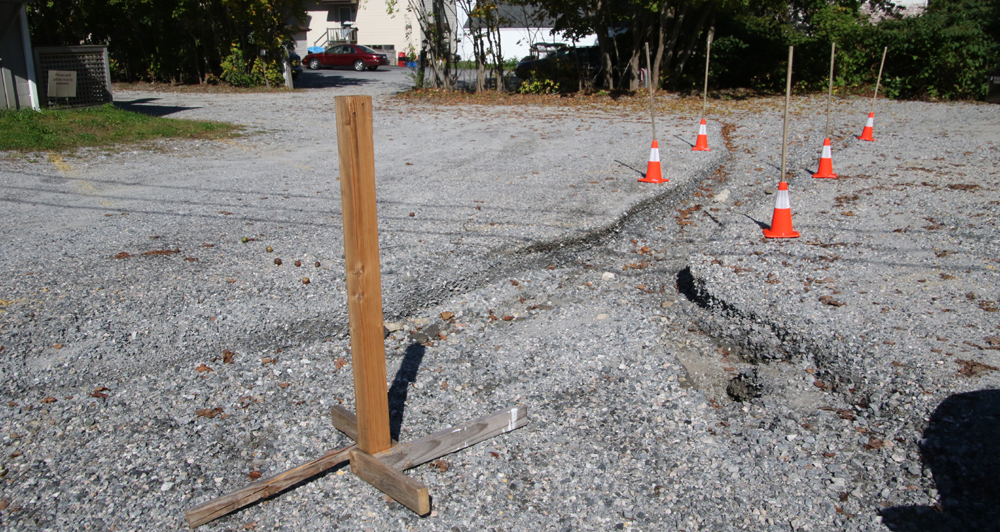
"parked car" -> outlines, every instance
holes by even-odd
[[[298,77],[298,76],[303,70],[301,59],[299,55],[293,52],[289,52],[289,60],[291,67],[291,72],[293,80]]]
[[[519,79],[524,80],[534,77],[543,79],[562,80],[569,78],[574,78],[581,73],[594,73],[601,70],[600,52],[598,46],[576,47],[563,46],[538,59],[526,57],[519,62],[515,69],[515,74]]]
[[[326,67],[353,67],[356,71],[375,70],[381,65],[388,65],[389,61],[386,54],[379,53],[365,46],[349,44],[334,44],[327,48],[324,52],[307,54],[301,61],[309,68],[315,70]]]

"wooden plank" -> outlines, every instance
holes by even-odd
[[[298,483],[350,459],[350,451],[357,446],[352,445],[342,449],[329,451],[321,457],[299,466],[268,478],[260,480],[236,491],[221,497],[214,499],[185,512],[188,524],[192,529],[260,500],[271,496]]]
[[[355,475],[364,480],[398,502],[420,515],[425,515],[430,512],[430,505],[428,488],[417,481],[405,475],[396,469],[386,465],[375,457],[358,449],[354,449],[350,452],[351,470]]]
[[[395,446],[374,456],[390,467],[400,470],[409,469],[496,436],[524,426],[528,423],[526,405],[519,404],[466,423],[462,425],[442,430],[425,437]]]
[[[357,424],[357,420],[353,412],[346,408],[340,405],[335,405],[331,407],[331,416],[334,427],[356,442],[358,438]]]
[[[376,205],[371,96],[337,96],[335,100],[339,157],[345,253],[346,278],[357,423],[357,440],[359,448],[370,454],[390,448],[390,434],[385,360]]]

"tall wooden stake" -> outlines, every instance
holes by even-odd
[[[887,51],[887,46],[884,49],[879,72],[875,89],[873,94],[873,98],[871,108],[871,112],[874,112],[875,105],[881,77],[883,72],[884,62],[886,57]]]
[[[706,47],[706,57],[705,70],[703,94],[703,108],[701,118],[704,119],[706,114],[707,106],[707,89],[709,74],[710,53],[712,40],[714,35],[714,27],[713,30],[709,32]]]
[[[836,44],[834,41],[831,48],[830,69],[829,82],[828,99],[826,113],[826,125],[824,135],[824,139],[828,139],[829,137],[832,94],[834,74],[834,68]]]
[[[366,453],[373,454],[386,450],[391,445],[386,378],[375,187],[371,96],[337,96],[335,101],[339,155],[349,319],[359,448]]]
[[[341,96],[335,98],[347,277],[349,321],[357,415],[340,406],[331,407],[332,424],[356,443],[327,453],[316,459],[203,503],[185,512],[186,519],[192,529],[265,498],[273,496],[349,460],[354,474],[418,514],[425,515],[430,511],[430,499],[427,487],[400,472],[526,425],[528,421],[526,405],[520,404],[397,446],[390,440],[377,231],[371,98],[367,96]]]
[[[781,172],[780,181],[784,181],[786,174],[786,157],[788,137],[788,119],[790,100],[792,73],[793,54],[794,46],[789,46],[788,65],[786,84],[786,94],[784,114]]]
[[[649,48],[649,43],[645,42],[645,52],[647,64],[647,78],[649,86],[651,122],[652,132],[652,141],[656,140],[655,118],[653,92],[654,90],[654,81],[651,77],[652,72],[651,68]]]

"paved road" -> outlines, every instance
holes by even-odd
[[[371,86],[385,84],[391,86],[386,88],[391,92],[403,91],[411,87],[413,83],[409,75],[412,71],[408,68],[393,66],[384,66],[375,71],[368,71],[358,72],[351,69],[330,69],[312,70],[306,69],[295,81],[295,88],[309,89],[353,87],[361,87],[374,88]]]

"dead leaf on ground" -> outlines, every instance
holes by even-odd
[[[338,370],[347,365],[347,361],[343,358],[339,358],[335,360],[334,364],[336,369]]]
[[[450,468],[450,464],[446,460],[442,459],[437,459],[439,460],[434,461],[429,464],[431,468],[437,469],[442,473],[446,472]]]
[[[196,367],[196,371],[201,372],[207,372],[214,371],[203,363]]]
[[[454,318],[455,314],[452,312],[444,311],[446,312],[442,312],[439,316],[442,320],[447,321],[448,321]]]
[[[277,359],[275,358],[261,358],[261,361],[262,365],[271,364],[272,364],[276,363]]]
[[[249,473],[248,476],[251,480],[255,480],[259,479],[262,475],[260,472],[255,470]]]
[[[219,407],[214,408],[208,408],[195,411],[198,417],[214,418],[219,414],[223,412],[223,408]]]
[[[47,404],[53,403],[57,401],[56,398],[52,397],[46,397],[40,402]]]
[[[226,348],[223,352],[223,362],[226,363],[233,363],[233,358],[235,354],[234,352],[227,349]]]
[[[962,368],[958,370],[958,374],[968,377],[975,377],[980,375],[980,374],[998,370],[999,368],[975,361],[970,360],[956,359],[956,363],[960,364]]]
[[[283,383],[278,383],[278,387],[282,389],[285,389],[289,387],[291,383],[287,382],[281,382]]]
[[[878,450],[882,448],[884,444],[883,440],[877,438],[871,435],[868,442],[865,446],[865,450]]]

